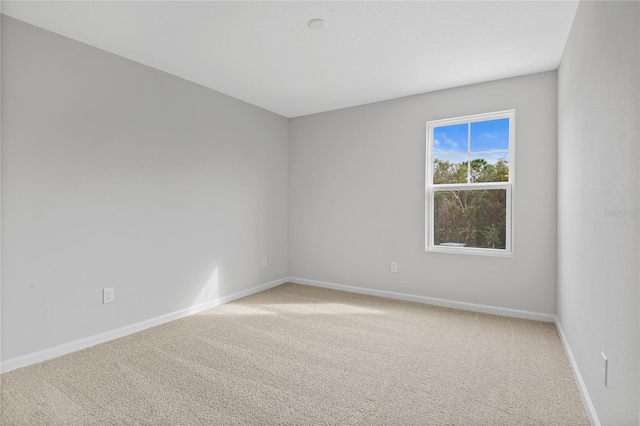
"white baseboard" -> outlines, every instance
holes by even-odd
[[[452,308],[497,315],[518,318],[547,322],[555,322],[555,315],[514,309],[491,306],[451,300],[428,297],[396,292],[344,285],[300,278],[290,276],[289,281],[295,283],[356,293],[396,299]]]
[[[597,413],[590,397],[587,389],[577,364],[558,318],[556,316],[555,320],[555,324],[567,357],[570,363],[573,374],[578,386],[579,391],[589,419],[592,426],[602,426],[598,418]]]
[[[141,331],[145,329],[159,325],[203,311],[268,289],[289,282],[288,277],[277,280],[237,292],[233,294],[217,298],[157,317],[85,338],[7,360],[0,365],[0,371],[3,373],[58,357],[76,351]]]

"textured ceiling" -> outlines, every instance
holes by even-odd
[[[1,8],[4,14],[208,87],[288,117],[292,117],[480,82],[557,69],[577,6],[576,1],[390,1],[302,2],[184,1],[64,2],[4,1]],[[315,31],[307,27],[308,20],[319,17],[329,22],[325,30]]]

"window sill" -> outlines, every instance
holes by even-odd
[[[426,247],[426,251],[429,252],[453,254],[464,255],[475,255],[499,257],[513,257],[513,251],[509,251],[500,249],[492,249],[480,248],[466,247],[454,246],[444,243],[447,245],[429,246]]]

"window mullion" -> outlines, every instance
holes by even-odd
[[[469,122],[467,125],[467,183],[471,183],[471,166],[470,162],[471,150],[470,144],[471,134],[471,126]]]

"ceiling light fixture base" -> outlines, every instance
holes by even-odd
[[[311,19],[307,24],[310,29],[315,30],[322,30],[327,27],[327,23],[324,19],[318,18],[314,18],[316,19]]]

